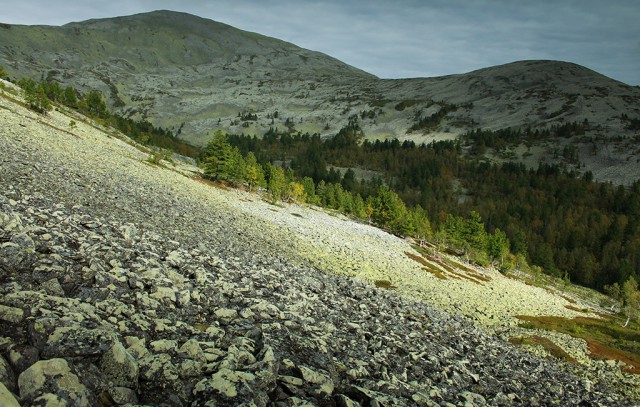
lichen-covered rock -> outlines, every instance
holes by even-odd
[[[6,388],[4,384],[0,382],[0,406],[5,407],[20,407],[20,405],[16,399],[15,395]]]
[[[15,307],[11,307],[3,305],[0,305],[0,320],[11,323],[16,324],[21,323],[24,319],[24,310]]]
[[[109,394],[115,403],[119,405],[137,404],[138,400],[136,393],[133,389],[128,388],[124,387],[115,387],[110,389],[109,390]]]
[[[253,385],[257,377],[252,372],[238,371],[234,371],[227,369],[222,369],[209,377],[203,379],[196,384],[193,391],[194,398],[195,398],[193,406],[205,406],[213,400],[222,405],[240,405],[244,403],[260,406],[266,406],[269,401],[269,397],[267,393]]]
[[[79,326],[57,327],[48,338],[41,353],[44,358],[50,358],[76,356],[100,356],[114,345],[117,339],[114,332],[102,328],[90,329]]]
[[[101,366],[104,376],[116,387],[124,387],[134,389],[138,388],[138,376],[139,372],[137,363],[133,356],[131,356],[120,342],[116,342],[102,357],[101,362]]]
[[[39,360],[39,352],[36,348],[32,346],[27,344],[23,344],[10,347],[7,352],[7,357],[8,361],[11,365],[16,373],[20,374]]]
[[[8,272],[15,272],[29,269],[33,264],[37,257],[33,240],[27,234],[19,234],[13,236],[10,241],[0,244],[0,268]]]
[[[318,396],[324,397],[331,396],[334,390],[334,384],[329,375],[320,371],[315,370],[305,366],[301,365],[298,369],[302,378],[305,382],[306,385],[314,388],[314,393]]]
[[[90,405],[90,399],[89,394],[86,388],[80,381],[77,375],[72,372],[69,365],[65,359],[55,358],[57,359],[43,360],[36,363],[20,375],[18,381],[20,396],[22,402],[29,405],[33,404],[37,405],[41,402],[46,405],[56,405],[54,404],[46,404],[56,402],[60,405],[74,406],[81,407]]]
[[[5,359],[5,358],[0,355],[0,383],[4,384],[9,390],[15,393],[17,389],[16,380],[16,376],[14,372],[9,364]]]

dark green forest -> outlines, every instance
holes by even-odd
[[[521,163],[490,164],[474,156],[473,152],[487,148],[500,148],[509,143],[535,138],[569,137],[583,134],[588,123],[572,123],[543,130],[514,131],[506,130],[495,132],[478,130],[465,135],[460,140],[418,145],[408,141],[389,140],[372,142],[365,139],[356,116],[333,138],[322,141],[318,135],[295,135],[272,129],[261,139],[242,135],[228,135],[229,142],[243,154],[253,152],[260,163],[282,162],[291,167],[298,178],[310,177],[317,184],[335,183],[366,200],[377,195],[381,185],[387,184],[409,208],[419,207],[425,211],[431,224],[432,239],[455,243],[451,228],[452,220],[465,219],[467,223],[477,215],[488,237],[500,230],[506,234],[513,257],[523,259],[529,264],[541,267],[546,273],[560,277],[568,277],[572,282],[602,290],[604,286],[617,282],[621,284],[631,276],[639,277],[640,263],[640,181],[628,187],[593,182],[590,172],[581,176],[562,165],[541,164],[535,169],[528,169]],[[337,172],[334,167],[375,170],[380,176],[363,182],[355,177],[352,170]],[[472,154],[463,154],[463,142]]]

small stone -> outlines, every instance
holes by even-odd
[[[119,405],[134,404],[138,404],[138,399],[135,391],[129,388],[123,387],[115,387],[110,389],[109,390],[109,394],[115,403]]]
[[[176,298],[176,293],[172,288],[168,287],[157,287],[155,292],[151,294],[150,293],[150,297],[156,299],[160,301],[164,300],[173,303],[175,303],[177,299]]]
[[[1,320],[15,324],[21,323],[24,319],[24,312],[22,309],[3,305],[0,305],[0,320]]]
[[[42,352],[42,357],[47,358],[78,356],[97,356],[101,355],[114,345],[116,341],[115,332],[102,328],[92,329],[88,329],[81,326],[72,326],[68,327],[57,327],[52,334],[48,336],[46,343]]]
[[[335,395],[335,400],[337,407],[360,407],[360,403],[354,401],[345,395],[340,394],[336,396]]]
[[[190,339],[182,345],[178,351],[178,353],[186,356],[187,358],[202,362],[206,362],[207,360],[204,353],[201,348],[198,342],[194,339]]]
[[[224,319],[233,319],[237,318],[237,310],[233,309],[220,308],[215,311],[215,315],[219,318]]]
[[[64,297],[65,293],[57,278],[53,278],[48,280],[41,284],[41,287],[47,294],[59,297]]]
[[[177,350],[177,342],[173,340],[158,340],[150,343],[150,346],[153,351],[157,353],[175,353]]]
[[[138,384],[138,364],[132,355],[128,353],[120,342],[116,342],[103,356],[101,361],[101,365],[103,372],[108,379],[112,382],[114,386],[132,388],[137,388]]]
[[[334,389],[334,384],[328,375],[311,369],[307,367],[303,366],[298,366],[298,370],[299,370],[301,374],[303,379],[307,382],[318,386],[315,392],[320,395],[320,394],[331,395]]]
[[[176,296],[178,305],[181,307],[185,307],[189,305],[191,301],[191,294],[189,290],[183,290],[179,292],[178,292]]]

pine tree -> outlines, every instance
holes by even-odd
[[[216,130],[212,139],[208,143],[204,151],[205,156],[204,165],[204,176],[211,179],[226,179],[230,176],[227,172],[227,163],[229,160],[232,152],[232,148],[227,139],[227,135],[220,130]]]
[[[224,166],[224,173],[226,173],[227,179],[235,184],[239,184],[243,183],[246,179],[245,170],[245,162],[238,148],[235,146],[231,148],[228,159]]]
[[[77,96],[75,91],[71,86],[67,86],[64,91],[62,97],[62,102],[67,106],[73,108],[77,108],[78,106],[78,101]]]
[[[318,204],[316,195],[315,186],[313,179],[310,177],[304,177],[302,181],[302,186],[303,184],[305,194],[308,202],[312,204]]]

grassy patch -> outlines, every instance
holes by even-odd
[[[405,255],[411,259],[415,261],[424,266],[429,267],[431,266],[422,256],[414,254],[409,252],[405,252]]]
[[[396,286],[392,285],[390,281],[386,280],[376,280],[375,282],[375,286],[379,288],[389,289],[393,289],[397,288]]]
[[[509,342],[516,345],[537,345],[541,346],[551,355],[557,358],[568,362],[574,364],[579,364],[576,359],[572,357],[560,347],[550,340],[550,339],[539,336],[535,336],[525,337],[513,337],[509,339]]]
[[[575,307],[571,305],[566,305],[565,308],[578,312],[584,313],[588,313],[591,312],[587,309],[581,309],[577,307]]]
[[[488,282],[492,279],[458,262],[449,259],[432,256],[427,250],[417,245],[411,245],[421,256],[406,252],[405,253],[407,256],[415,260],[424,266],[426,270],[434,274],[439,278],[444,279],[448,278],[457,279],[465,279],[479,285],[483,285],[482,282]],[[446,276],[443,272],[447,272]]]
[[[482,282],[481,282],[470,276],[459,273],[452,271],[451,274],[460,278],[465,279],[479,285],[483,285]]]
[[[447,278],[442,271],[436,268],[422,256],[414,254],[409,252],[405,252],[405,255],[411,259],[417,262],[422,265],[424,270],[429,272],[435,275],[438,279],[446,280]]]
[[[429,272],[435,275],[435,277],[440,278],[438,279],[446,280],[447,278],[440,270],[430,267],[423,267],[424,270]]]
[[[592,358],[600,359],[610,359],[622,361],[626,364],[625,370],[631,373],[640,374],[640,333],[637,326],[631,327],[622,327],[618,318],[606,320],[586,317],[568,318],[545,316],[536,317],[530,316],[517,316],[521,321],[520,326],[529,329],[540,329],[554,331],[570,335],[574,337],[584,339],[587,343]]]

